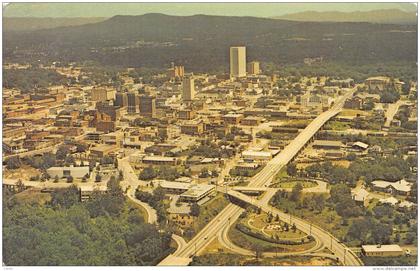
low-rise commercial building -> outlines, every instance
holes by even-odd
[[[245,151],[243,152],[242,153],[242,157],[244,160],[261,161],[268,161],[268,160],[272,159],[272,154],[271,152],[261,151]]]
[[[172,166],[176,165],[177,159],[174,157],[156,156],[146,156],[142,159],[142,163],[146,164],[157,165],[172,165]]]
[[[118,150],[118,147],[115,145],[99,145],[90,149],[90,156],[92,159],[99,160],[105,156],[109,156]]]
[[[82,178],[86,176],[89,176],[89,167],[85,166],[87,167],[52,167],[47,169],[47,173],[53,178],[57,177],[60,178],[72,177],[75,178]]]
[[[393,194],[405,195],[409,195],[409,194],[411,190],[412,184],[403,179],[401,180],[396,182],[392,182],[380,180],[376,180],[372,182],[372,188],[377,191],[390,193]]]
[[[225,124],[238,125],[243,118],[244,116],[241,114],[227,114],[223,116],[223,121],[224,119]]]
[[[180,201],[193,203],[197,203],[198,202],[206,197],[212,196],[215,192],[215,187],[214,185],[200,184],[197,184],[190,186],[188,190],[180,195]]]
[[[339,141],[320,140],[319,140],[315,140],[313,144],[313,148],[318,149],[339,149],[342,147],[342,143]]]
[[[204,130],[204,125],[202,121],[191,121],[181,125],[181,133],[191,135],[199,135],[203,134]]]
[[[362,252],[365,256],[376,257],[393,257],[402,256],[404,253],[403,249],[398,245],[394,244],[395,245],[363,245],[362,248]]]

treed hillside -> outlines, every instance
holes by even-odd
[[[4,56],[6,60],[53,60],[70,61],[95,60],[107,65],[119,65],[141,67],[161,67],[173,61],[186,65],[186,69],[193,69],[197,71],[207,71],[227,67],[229,46],[236,45],[247,45],[248,58],[278,64],[302,62],[303,58],[322,56],[329,61],[337,61],[355,64],[394,61],[415,61],[417,52],[417,26],[357,23],[300,22],[250,17],[232,17],[197,15],[193,16],[169,16],[161,14],[148,14],[140,16],[116,16],[105,21],[81,26],[67,27],[21,33],[5,33],[5,43]]]
[[[35,202],[31,204],[22,200],[19,194],[14,195],[9,191],[3,189],[3,246],[3,263],[8,266],[78,266],[155,265],[173,251],[170,247],[171,237],[171,232],[160,232],[156,226],[144,222],[138,210],[127,202],[117,182],[111,180],[108,184],[109,190],[106,194],[95,193],[92,200],[85,202],[79,202],[79,189],[75,186],[55,190],[51,195],[51,200],[44,204]]]
[[[83,18],[85,17],[71,18],[45,18],[7,17],[3,17],[3,29],[5,32],[16,31],[29,31],[43,29],[49,29],[58,27],[73,26],[82,25],[91,23],[95,23],[106,20],[106,18],[101,17]]]
[[[416,12],[406,12],[401,10],[395,9],[388,9],[384,10],[363,11],[347,12],[342,12],[332,11],[326,12],[308,11],[296,13],[288,14],[282,16],[274,17],[272,18],[287,20],[299,21],[314,22],[368,22],[372,23],[403,24],[410,24],[414,25],[417,24],[417,17]]]

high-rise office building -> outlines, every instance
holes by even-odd
[[[139,104],[139,98],[138,94],[137,94],[133,92],[129,92],[131,93],[127,93],[127,112],[133,114],[137,112],[137,108]]]
[[[174,66],[172,62],[172,67],[167,70],[167,73],[168,77],[173,78],[180,78],[184,76],[184,66]]]
[[[125,107],[128,106],[128,100],[127,93],[116,93],[115,104],[115,106],[121,107]]]
[[[247,64],[247,73],[253,75],[258,75],[260,72],[260,67],[259,62],[255,61],[253,61]]]
[[[230,47],[230,73],[231,77],[242,77],[246,76],[246,47]]]
[[[146,95],[141,95],[140,98],[139,109],[140,115],[147,117],[153,118],[155,117],[156,107],[156,101],[155,97]]]
[[[116,90],[111,88],[100,87],[96,87],[91,90],[91,97],[92,101],[104,101],[111,100],[115,99]]]
[[[182,84],[182,97],[183,101],[191,101],[194,99],[195,95],[195,87],[193,75],[186,75],[188,76],[184,76]]]

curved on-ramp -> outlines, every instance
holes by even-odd
[[[242,255],[249,256],[254,256],[255,252],[237,245],[231,241],[228,234],[230,229],[233,225],[226,225],[218,235],[218,240],[221,245],[235,253]],[[303,251],[293,252],[266,252],[262,253],[262,257],[276,257],[296,255],[312,255],[312,253],[321,249],[324,247],[323,243],[315,237],[316,244],[312,247],[308,249]],[[238,218],[242,212],[239,213]]]

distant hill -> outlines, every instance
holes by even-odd
[[[279,64],[286,63],[302,63],[304,58],[323,56],[326,61],[341,61],[355,63],[364,63],[406,60],[414,61],[417,57],[417,27],[412,25],[394,25],[363,23],[302,22],[286,20],[250,17],[209,16],[205,15],[185,16],[171,16],[160,14],[147,14],[139,16],[116,16],[101,22],[83,25],[25,32],[6,32],[3,39],[4,43],[3,55],[5,60],[37,61],[43,60],[79,61],[92,60],[108,65],[118,65],[138,67],[155,67],[160,68],[173,62],[185,65],[187,69],[198,71],[206,71],[228,67],[229,46],[238,45],[247,46],[247,55],[249,59]]]
[[[417,24],[417,19],[416,12],[407,12],[397,9],[388,9],[386,10],[380,10],[357,12],[322,12],[310,11],[288,14],[282,16],[274,17],[275,19],[279,19],[296,21],[319,22],[364,22],[390,24]]]
[[[64,18],[39,18],[17,17],[3,17],[3,29],[5,32],[16,31],[28,31],[44,29],[49,29],[58,27],[71,26],[75,26],[98,22],[103,21],[108,18],[101,17],[85,18],[87,17]]]

